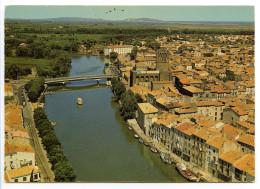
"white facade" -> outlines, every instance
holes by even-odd
[[[131,45],[116,45],[114,46],[109,46],[104,48],[104,54],[105,56],[109,56],[111,52],[115,52],[119,54],[124,54],[131,53],[131,52],[133,48],[133,46]]]

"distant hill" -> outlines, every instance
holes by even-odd
[[[215,22],[195,21],[167,21],[155,19],[147,18],[130,18],[123,20],[110,20],[91,18],[71,17],[58,17],[60,18],[56,18],[36,19],[14,19],[6,18],[5,21],[19,21],[38,22],[76,22],[97,23],[133,23],[152,24],[164,24],[183,23],[227,23],[238,23],[240,22]],[[245,22],[245,23],[250,24],[254,24],[254,22]],[[243,23],[244,22],[242,22],[239,23]]]

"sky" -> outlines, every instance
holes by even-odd
[[[202,21],[225,22],[254,22],[254,6],[29,6],[21,5],[19,6],[7,6],[5,10],[5,17],[8,18],[36,19],[48,18],[67,17],[97,18],[111,20],[121,20],[129,18],[149,18],[162,20],[169,21]]]

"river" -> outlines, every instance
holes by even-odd
[[[167,165],[162,162],[159,155],[151,152],[150,148],[138,142],[134,137],[134,133],[128,129],[118,109],[118,104],[114,102],[113,95],[110,88],[105,85],[105,80],[101,81],[98,86],[95,80],[89,80],[85,81],[75,81],[59,87],[52,87],[48,90],[53,90],[53,95],[46,95],[45,106],[45,110],[50,120],[58,123],[55,127],[55,131],[57,136],[64,147],[64,152],[68,157],[77,175],[76,182],[187,182],[184,178],[178,174],[174,165]],[[72,68],[69,76],[103,74],[104,60],[102,57],[90,56],[72,56]],[[78,107],[77,103],[77,97],[83,98],[83,105]]]

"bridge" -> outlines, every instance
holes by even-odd
[[[86,75],[84,76],[79,76],[63,77],[57,78],[45,79],[45,84],[59,83],[63,83],[64,84],[68,82],[74,81],[85,80],[97,80],[98,84],[99,82],[99,80],[104,79],[110,79],[114,77],[118,77],[114,75]]]

